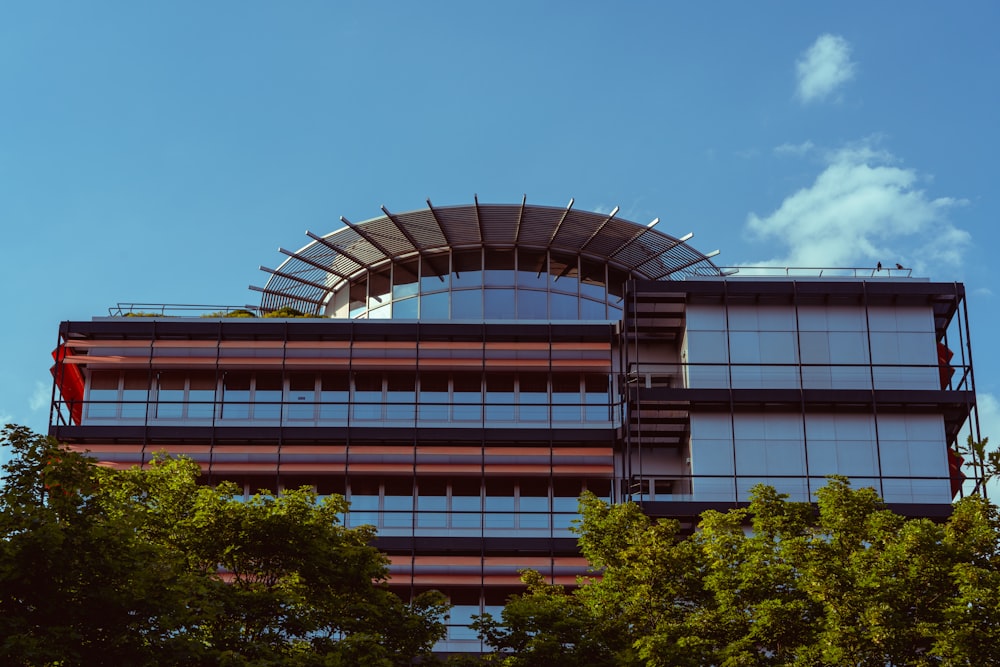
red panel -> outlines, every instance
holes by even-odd
[[[81,424],[84,393],[84,381],[82,373],[77,365],[64,363],[68,352],[66,346],[60,345],[52,354],[56,364],[52,367],[51,371],[63,399],[70,409],[70,417],[72,422],[77,425]]]
[[[964,463],[963,457],[953,450],[949,450],[949,472],[951,484],[951,489],[953,497],[957,495],[960,491],[966,478],[966,476],[962,470]]]

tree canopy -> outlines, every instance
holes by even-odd
[[[408,604],[386,589],[387,558],[369,545],[374,533],[370,527],[346,529],[339,519],[348,506],[341,496],[318,497],[309,487],[276,494],[263,491],[245,501],[242,490],[225,483],[215,487],[198,483],[198,466],[187,459],[159,457],[148,467],[119,471],[101,467],[85,457],[18,426],[7,426],[0,441],[13,449],[0,492],[0,663],[7,665],[216,665],[228,667],[378,665],[406,665],[426,654],[445,631],[441,618],[449,607],[441,594],[429,593]]]
[[[512,667],[575,665],[697,666],[838,665],[881,667],[888,665],[1000,665],[1000,517],[996,507],[977,495],[958,501],[947,523],[905,518],[887,510],[872,488],[852,489],[845,478],[833,478],[818,494],[817,505],[789,502],[767,485],[755,487],[749,508],[705,513],[693,534],[683,536],[676,521],[650,519],[633,502],[610,506],[591,494],[581,499],[580,547],[596,573],[571,591],[547,584],[539,573],[525,571],[526,593],[511,598],[498,619],[486,614],[475,625],[494,652],[485,661]]]

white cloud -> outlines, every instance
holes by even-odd
[[[779,155],[802,156],[807,154],[815,148],[814,143],[808,140],[799,144],[793,144],[785,143],[775,147],[772,151],[776,154]]]
[[[14,418],[12,414],[8,413],[0,414],[0,428],[8,424],[13,423]]]
[[[888,267],[900,262],[925,276],[929,267],[958,263],[970,242],[970,234],[950,224],[947,218],[948,211],[967,202],[953,198],[931,198],[919,187],[921,179],[914,170],[901,167],[895,157],[886,151],[874,148],[869,141],[827,153],[825,167],[812,184],[785,198],[779,208],[764,217],[751,212],[747,220],[747,228],[753,237],[783,248],[782,254],[752,265],[799,267],[873,267],[879,262]]]
[[[824,33],[802,55],[796,63],[797,77],[797,95],[802,102],[808,103],[826,98],[842,85],[853,78],[857,66],[850,60],[851,46],[843,37]]]
[[[51,385],[40,381],[36,381],[34,390],[29,399],[29,407],[33,412],[49,405],[51,398]]]

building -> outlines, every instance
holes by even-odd
[[[963,285],[910,278],[907,270],[806,271],[754,276],[731,275],[686,241],[610,215],[529,205],[474,205],[383,215],[313,239],[268,274],[260,311],[290,307],[324,316],[316,319],[197,317],[165,308],[158,317],[124,317],[123,308],[93,320],[60,324],[50,434],[116,467],[140,464],[158,449],[188,455],[200,463],[209,481],[235,480],[248,492],[312,485],[322,494],[344,493],[351,502],[347,525],[375,524],[380,547],[392,556],[392,585],[403,595],[428,588],[443,589],[456,605],[444,651],[480,650],[474,634],[464,626],[472,614],[498,609],[518,585],[518,568],[535,567],[556,582],[570,584],[586,569],[569,528],[583,489],[610,500],[640,500],[649,512],[691,524],[702,510],[738,505],[756,482],[770,483],[796,500],[807,500],[828,474],[842,474],[877,489],[894,509],[911,515],[944,516],[964,483],[955,443],[974,430],[975,396]]]

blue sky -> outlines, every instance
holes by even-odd
[[[0,419],[47,429],[51,357],[59,321],[103,315],[118,301],[241,305],[260,301],[247,287],[267,281],[257,267],[280,264],[279,246],[295,249],[309,241],[303,231],[330,232],[342,215],[356,222],[390,211],[472,202],[517,203],[525,193],[530,203],[606,211],[620,205],[622,217],[644,223],[659,216],[662,230],[677,236],[694,231],[693,245],[704,252],[720,248],[718,263],[865,266],[901,262],[922,276],[967,283],[984,430],[1000,440],[998,354],[991,339],[1000,319],[993,255],[999,238],[1000,195],[997,186],[1000,3],[584,2],[184,2],[6,3],[0,6],[0,225],[3,231],[0,283],[8,319],[0,334]]]

